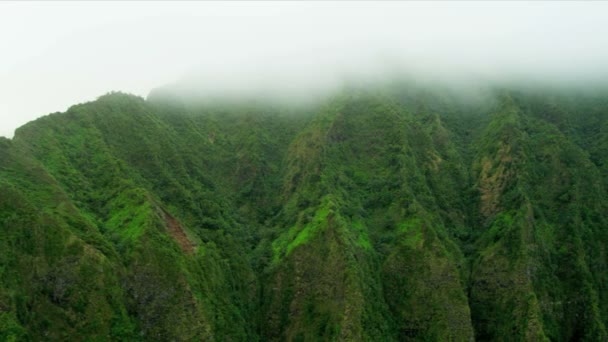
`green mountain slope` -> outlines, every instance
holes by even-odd
[[[0,140],[0,336],[5,340],[202,340],[265,341],[530,340],[604,340],[608,338],[607,175],[608,104],[602,94],[504,91],[490,91],[484,99],[463,98],[446,91],[395,85],[373,89],[349,89],[314,104],[292,106],[261,101],[188,101],[158,90],[146,100],[117,92],[37,120],[18,129],[13,140]]]

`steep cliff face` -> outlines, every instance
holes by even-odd
[[[3,339],[31,340],[54,339],[205,340],[557,340],[606,340],[608,319],[607,211],[605,144],[608,107],[602,96],[556,97],[550,94],[507,92],[473,104],[438,92],[417,92],[398,87],[389,90],[349,90],[314,105],[293,107],[261,103],[190,102],[156,96],[147,100],[118,93],[36,120],[17,130],[14,140],[0,140],[0,219],[2,231],[0,261],[0,333]]]
[[[497,339],[506,338],[507,333],[520,339],[531,340],[539,339],[566,340],[578,339],[601,340],[606,338],[605,315],[601,313],[599,294],[605,285],[604,281],[593,277],[590,267],[604,269],[606,260],[602,241],[605,227],[603,211],[605,193],[597,168],[589,159],[586,153],[566,138],[554,125],[526,114],[509,97],[480,138],[477,157],[478,183],[481,191],[480,208],[484,224],[478,243],[478,255],[472,266],[471,303],[477,328],[479,338]]]

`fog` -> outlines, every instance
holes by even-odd
[[[15,128],[42,115],[67,109],[70,105],[91,100],[111,90],[128,92],[145,97],[152,89],[167,85],[191,94],[210,95],[230,94],[239,96],[270,94],[291,96],[329,92],[353,80],[374,81],[404,75],[421,80],[457,85],[475,83],[568,84],[585,88],[604,81],[608,68],[608,5],[604,2],[339,2],[81,2],[9,2],[0,3],[0,135],[11,137]]]

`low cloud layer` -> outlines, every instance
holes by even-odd
[[[62,111],[72,104],[90,100],[108,91],[119,90],[146,96],[151,89],[178,81],[183,86],[209,93],[254,93],[258,91],[317,92],[334,87],[350,77],[370,79],[386,77],[396,72],[413,74],[418,78],[455,83],[462,79],[475,79],[494,82],[529,81],[549,84],[558,82],[584,85],[603,81],[608,70],[608,3],[598,2],[351,2],[225,2],[155,2],[27,3],[0,3],[0,38],[3,48],[0,59],[0,135],[12,136],[14,129],[28,121],[54,111]]]

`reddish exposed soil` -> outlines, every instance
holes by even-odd
[[[170,234],[180,246],[184,252],[190,254],[194,252],[194,244],[189,240],[182,227],[180,223],[172,216],[163,209],[162,211],[167,228]]]

